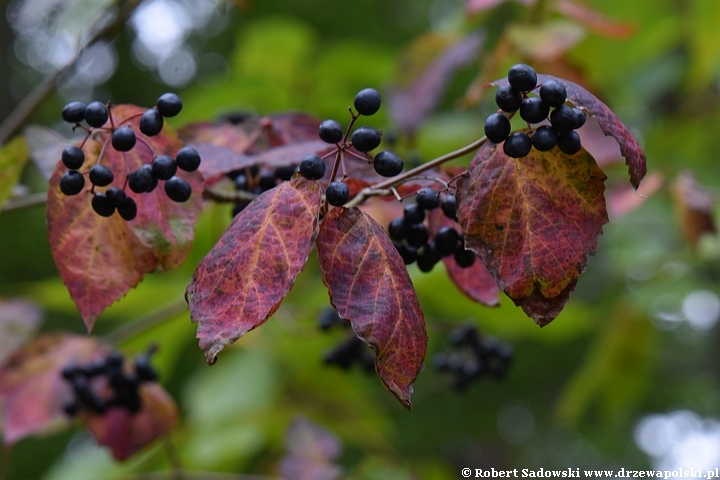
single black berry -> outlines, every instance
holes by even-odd
[[[285,166],[280,166],[276,168],[275,173],[278,178],[283,181],[289,181],[295,173],[297,171],[297,167],[294,165],[283,165]]]
[[[85,112],[86,106],[83,102],[75,101],[67,104],[63,107],[61,115],[63,120],[70,123],[78,123],[83,121],[85,117]]]
[[[174,159],[167,155],[161,155],[154,158],[152,164],[152,173],[154,177],[160,180],[167,180],[174,176],[177,171],[177,165]]]
[[[83,175],[76,170],[70,170],[62,175],[60,179],[60,189],[62,193],[69,196],[78,194],[83,190],[85,183],[85,179]]]
[[[126,201],[127,197],[123,189],[118,187],[112,186],[105,191],[105,196],[112,201],[114,205],[118,206]]]
[[[342,125],[335,120],[329,119],[323,121],[320,125],[318,129],[318,134],[319,138],[327,143],[334,144],[338,143],[342,140],[344,133]]]
[[[345,323],[335,309],[331,307],[329,307],[322,310],[318,319],[319,327],[323,330],[328,330],[333,327],[337,325],[345,325]]]
[[[391,221],[388,227],[388,233],[391,239],[399,242],[405,239],[408,230],[406,224],[404,217],[400,216],[401,217],[397,217]]]
[[[551,79],[547,81],[540,87],[539,94],[544,103],[551,107],[559,107],[563,105],[566,99],[567,92],[565,87],[558,81]]]
[[[525,92],[534,89],[537,84],[537,75],[534,69],[530,66],[526,64],[516,64],[509,69],[507,77],[511,86],[517,90]]]
[[[550,115],[550,120],[553,127],[559,132],[568,131],[573,130],[576,126],[578,121],[577,116],[573,108],[564,105],[555,109]]]
[[[354,99],[354,104],[355,108],[359,114],[367,116],[372,115],[378,111],[381,105],[381,98],[379,93],[374,88],[366,88],[357,93]]]
[[[467,268],[473,265],[476,259],[476,255],[473,251],[465,249],[464,245],[461,243],[457,245],[453,255],[456,264],[462,268]]]
[[[176,176],[173,176],[166,181],[164,186],[167,196],[172,200],[176,202],[185,202],[190,198],[192,191],[191,187],[188,182],[181,178]]]
[[[158,134],[162,131],[164,121],[162,116],[158,110],[154,108],[147,110],[142,116],[139,123],[139,128],[142,133],[147,136],[154,136]]]
[[[439,229],[435,235],[434,240],[439,254],[444,257],[453,254],[460,240],[460,235],[453,227],[445,226]]]
[[[137,206],[135,201],[131,197],[126,197],[125,201],[117,206],[117,210],[120,216],[125,220],[129,221],[135,218],[137,214]]]
[[[431,271],[435,264],[436,264],[440,261],[441,257],[437,250],[436,246],[434,241],[429,241],[423,248],[419,253],[416,260],[418,267],[421,271],[426,273]]]
[[[113,172],[107,167],[103,165],[95,165],[90,169],[89,174],[89,178],[91,183],[96,186],[106,186],[113,182],[114,178]]]
[[[85,158],[83,150],[78,147],[73,145],[74,146],[69,146],[64,149],[62,155],[62,161],[65,166],[70,169],[77,169],[81,168],[84,163]]]
[[[417,224],[423,222],[425,218],[425,210],[421,206],[416,203],[412,203],[405,205],[403,215],[403,216],[407,224]]]
[[[136,136],[133,130],[127,126],[123,126],[115,130],[112,135],[112,140],[111,140],[113,148],[118,151],[123,152],[131,150],[135,146],[136,140]]]
[[[455,195],[449,193],[441,204],[441,208],[445,216],[450,219],[457,221],[457,207]]]
[[[440,206],[440,198],[438,192],[431,188],[422,188],[417,192],[416,197],[416,203],[422,208],[426,210],[432,210]]]
[[[304,157],[301,161],[299,167],[300,174],[305,178],[309,180],[320,180],[325,174],[326,167],[323,159],[319,156],[315,154],[311,154]]]
[[[326,197],[330,205],[336,206],[340,206],[345,204],[349,199],[349,194],[350,194],[348,185],[340,181],[332,181],[328,186],[326,190]]]
[[[152,176],[152,168],[149,164],[145,165],[130,173],[128,180],[128,185],[133,192],[138,193],[143,193],[151,191],[157,183],[157,179]]]
[[[116,209],[116,205],[103,193],[95,193],[92,199],[91,204],[94,211],[101,216],[106,217],[110,217],[114,213]]]
[[[179,96],[173,93],[165,93],[158,98],[157,104],[158,110],[162,117],[172,117],[177,115],[181,111],[182,107],[182,102]]]
[[[500,87],[499,87],[495,98],[497,106],[505,112],[513,112],[519,109],[522,103],[522,96],[521,92],[509,85],[505,85]]]
[[[351,143],[355,149],[361,152],[368,152],[378,147],[381,142],[381,132],[375,128],[369,127],[360,127],[354,131],[351,136]]]
[[[576,115],[577,119],[575,129],[581,128],[585,123],[587,119],[586,115],[582,110],[578,108],[573,109]]]
[[[387,151],[382,151],[375,155],[373,162],[373,169],[380,175],[386,177],[392,177],[397,175],[404,169],[404,164],[401,158],[393,152]]]
[[[194,148],[190,147],[182,147],[178,152],[176,156],[177,167],[185,171],[191,172],[197,170],[201,162],[201,158],[198,152]]]
[[[581,147],[581,141],[579,136],[577,132],[573,131],[569,131],[560,133],[557,144],[559,149],[565,154],[572,155],[580,151]]]
[[[531,124],[538,123],[546,120],[550,112],[550,108],[540,97],[527,97],[522,103],[520,110],[520,115],[522,119]]]
[[[102,127],[107,121],[109,116],[108,111],[105,105],[98,101],[94,101],[87,105],[84,112],[84,116],[85,120],[89,126],[93,127],[98,128]]]
[[[421,247],[427,243],[429,239],[429,234],[427,229],[424,224],[420,223],[416,223],[407,225],[407,229],[406,242],[411,246],[417,248]]]
[[[531,141],[534,147],[539,151],[550,151],[557,145],[558,137],[558,133],[553,127],[546,125],[536,128],[531,137]]]
[[[510,135],[503,145],[503,151],[508,157],[517,158],[523,157],[529,154],[532,148],[532,142],[526,132],[522,131],[517,131]]]
[[[496,143],[500,143],[506,139],[510,133],[511,129],[511,124],[509,119],[501,113],[495,113],[488,116],[484,125],[484,132],[489,141]]]
[[[403,260],[404,264],[408,265],[414,263],[417,259],[417,250],[413,247],[400,242],[394,241],[393,244]]]
[[[247,176],[244,174],[240,174],[235,177],[234,181],[236,190],[241,191],[247,191],[247,190],[249,186],[249,182]]]

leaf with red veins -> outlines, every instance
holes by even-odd
[[[202,122],[190,124],[180,128],[178,132],[181,138],[185,143],[193,145],[202,145],[206,144],[225,148],[239,154],[247,154],[255,148],[259,140],[259,129],[258,118],[254,117],[253,119],[238,125],[226,122]],[[204,158],[201,164],[201,168],[206,159]]]
[[[83,364],[100,358],[109,352],[109,348],[100,344],[96,339],[65,334],[41,336],[14,353],[5,365],[0,369],[0,400],[3,406],[3,436],[5,445],[11,445],[28,436],[40,433],[51,427],[67,424],[68,417],[63,413],[63,404],[73,399],[72,387],[61,375],[62,368],[70,363]]]
[[[308,258],[316,235],[321,193],[318,183],[297,177],[260,195],[238,215],[214,247],[199,264],[186,291],[192,321],[199,322],[197,338],[209,364],[214,363],[218,352],[227,344],[235,341],[248,331],[264,323],[276,310],[289,291]]]
[[[641,181],[647,172],[646,155],[638,142],[612,110],[586,89],[575,83],[561,78],[543,74],[538,74],[538,85],[546,82],[551,79],[555,80],[564,85],[567,91],[567,101],[595,117],[601,129],[606,136],[611,136],[617,141],[620,148],[620,153],[625,157],[629,172],[631,185],[637,190]],[[489,86],[500,86],[509,84],[506,78],[491,83]]]
[[[110,448],[115,459],[121,461],[143,448],[156,439],[169,433],[177,421],[178,412],[177,407],[172,397],[158,383],[145,383],[140,385],[139,392],[141,403],[141,410],[135,414],[124,408],[116,407],[108,409],[102,416],[92,412],[86,412],[84,416],[85,426],[93,435],[99,443]]]
[[[318,129],[321,122],[316,118],[306,114],[298,112],[284,112],[260,118],[260,123],[265,132],[266,138],[270,147],[274,147],[308,141],[318,140]]]
[[[586,268],[588,254],[594,254],[602,227],[608,220],[603,193],[605,176],[590,155],[583,150],[571,157],[556,150],[549,152],[532,151],[528,156],[519,159],[509,158],[495,145],[487,142],[480,149],[470,164],[468,176],[459,178],[457,191],[458,217],[465,233],[466,246],[477,253],[495,278],[499,287],[541,327],[553,320],[566,304],[579,276]]]
[[[98,315],[108,306],[123,296],[140,282],[145,275],[159,267],[167,270],[177,266],[187,257],[194,235],[194,227],[197,215],[202,207],[202,179],[198,172],[191,173],[179,171],[178,175],[189,182],[193,192],[188,202],[178,203],[170,200],[165,193],[162,182],[152,193],[136,194],[127,188],[124,192],[137,203],[137,217],[131,221],[125,221],[116,213],[107,218],[95,213],[91,205],[90,183],[79,195],[65,196],[59,189],[60,177],[68,170],[59,160],[49,184],[47,207],[48,231],[52,254],[59,272],[90,332]],[[151,163],[155,155],[165,154],[174,156],[182,145],[173,131],[166,126],[161,134],[145,139],[146,143],[139,141],[131,151],[122,153],[115,150],[109,144],[110,134],[105,131],[98,132],[96,140],[88,140],[83,147],[86,162],[80,170],[86,172],[97,163],[102,151],[99,163],[110,168],[115,175],[112,185],[124,189],[127,175],[144,164]],[[129,105],[118,105],[111,110],[116,125],[126,125],[137,131],[140,116],[145,109]],[[105,191],[105,187],[95,187],[96,192]]]
[[[423,315],[413,286],[404,262],[380,225],[359,209],[334,208],[328,213],[321,223],[316,244],[324,283],[328,288],[331,302],[340,316],[350,322],[358,337],[374,349],[376,356],[376,370],[387,389],[391,391],[406,408],[411,409],[412,384],[421,370],[427,347],[427,337]]]

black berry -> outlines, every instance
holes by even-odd
[[[510,133],[511,129],[511,124],[509,119],[501,113],[495,113],[488,116],[484,125],[485,136],[489,139],[488,140],[494,143],[500,143],[506,139]]]
[[[531,124],[538,123],[546,120],[550,112],[550,108],[540,97],[527,97],[522,103],[520,110],[520,115],[522,119]]]
[[[244,174],[239,174],[235,177],[234,181],[236,190],[241,191],[247,191],[249,184],[248,177]]]
[[[340,206],[345,204],[349,199],[349,189],[348,185],[340,181],[334,181],[329,184],[326,190],[326,197],[330,205],[336,206]]]
[[[152,173],[154,177],[160,180],[167,180],[174,176],[177,171],[177,165],[174,159],[167,155],[161,155],[154,158],[152,164]]]
[[[89,174],[89,178],[91,183],[96,186],[106,186],[113,182],[114,178],[113,172],[107,167],[103,165],[95,165],[90,169]]]
[[[89,126],[93,127],[98,128],[102,127],[107,121],[109,116],[108,111],[105,105],[98,101],[94,101],[87,105],[84,112],[84,116],[85,120]]]
[[[379,93],[374,88],[366,88],[357,93],[354,99],[354,104],[355,108],[359,114],[367,116],[372,115],[378,111],[381,105],[381,98]]]
[[[105,217],[109,217],[116,211],[116,206],[105,194],[101,193],[95,193],[92,199],[91,204],[94,211],[101,216]]]
[[[422,208],[426,210],[432,210],[436,208],[440,205],[440,200],[439,193],[431,188],[422,188],[417,192],[416,197],[416,203]]]
[[[565,154],[572,155],[580,151],[581,147],[581,141],[579,136],[576,131],[560,132],[557,144],[559,149]]]
[[[264,168],[260,173],[258,185],[263,192],[273,188],[277,185],[277,177],[274,170],[267,169]]]
[[[133,192],[138,193],[143,193],[151,191],[157,183],[157,179],[152,176],[152,167],[149,165],[143,165],[142,167],[130,173],[128,180],[128,185]]]
[[[586,115],[582,110],[578,108],[573,109],[576,115],[577,120],[576,124],[575,129],[581,128],[585,123],[587,119]]]
[[[573,130],[576,126],[578,121],[577,116],[572,107],[564,106],[564,105],[555,109],[550,115],[550,120],[553,127],[559,132],[568,131]]]
[[[85,179],[83,175],[76,170],[70,170],[62,175],[60,179],[60,189],[62,193],[69,196],[78,194],[83,190],[85,183]]]
[[[407,234],[407,227],[403,216],[397,217],[391,221],[388,227],[388,233],[391,239],[398,242],[404,240]]]
[[[63,150],[62,157],[62,161],[65,166],[70,169],[77,169],[81,168],[84,163],[85,158],[84,153],[79,147],[75,146],[68,146]]]
[[[519,158],[526,156],[532,150],[532,143],[527,133],[518,131],[511,134],[503,145],[503,151],[508,157]]]
[[[63,120],[70,123],[78,123],[83,121],[85,117],[85,112],[86,106],[83,102],[75,101],[67,104],[63,107],[61,115]]]
[[[280,166],[276,168],[275,173],[278,178],[283,181],[289,181],[297,170],[297,167],[294,165],[283,165],[285,166]]]
[[[127,196],[121,188],[113,186],[108,188],[105,193],[108,199],[112,201],[114,205],[118,206],[125,202],[127,198]]]
[[[182,102],[179,96],[173,93],[165,93],[158,98],[157,104],[158,110],[162,117],[172,117],[177,115],[181,111],[182,107]]]
[[[142,116],[139,123],[139,128],[142,133],[147,136],[154,136],[158,134],[162,131],[164,121],[162,116],[157,109],[152,108],[146,111]]]
[[[495,97],[497,106],[505,112],[513,112],[519,109],[522,103],[522,93],[511,86],[506,85],[498,88],[498,90]]]
[[[318,135],[321,139],[327,143],[334,144],[338,143],[342,140],[344,133],[342,125],[338,122],[332,119],[328,119],[323,121],[320,125],[318,129]]]
[[[407,228],[408,229],[406,237],[406,241],[410,246],[418,248],[421,247],[427,243],[429,239],[429,234],[427,228],[421,223],[417,223],[413,224],[409,224]]]
[[[393,152],[387,151],[382,151],[375,155],[373,162],[373,169],[380,175],[386,177],[392,177],[397,175],[404,169],[404,164],[401,158]]]
[[[360,127],[355,130],[351,136],[351,143],[355,149],[361,152],[368,152],[378,147],[381,142],[381,132],[375,128],[367,127]]]
[[[420,206],[416,203],[410,203],[404,207],[403,216],[407,224],[417,224],[423,222],[425,218],[425,210]]]
[[[441,204],[441,208],[445,216],[450,219],[457,221],[457,207],[455,195],[449,193]]]
[[[345,323],[334,308],[329,307],[322,310],[320,314],[318,322],[321,329],[324,330],[328,330],[334,326],[339,325],[345,325]]]
[[[544,103],[551,107],[559,107],[563,105],[566,99],[567,92],[565,87],[558,81],[551,79],[547,81],[540,87],[539,94]]]
[[[177,167],[185,171],[191,172],[197,170],[201,162],[201,158],[198,152],[194,148],[190,147],[183,147],[177,152],[176,159]]]
[[[403,260],[404,264],[408,265],[414,263],[417,259],[417,251],[415,248],[397,241],[392,243],[393,244]]]
[[[136,137],[134,132],[131,128],[124,126],[117,129],[113,132],[111,142],[114,149],[118,151],[123,152],[131,150],[135,145],[136,141]]]
[[[117,206],[117,210],[120,216],[125,220],[129,221],[135,218],[137,214],[137,206],[135,201],[131,197],[126,197],[125,201]]]
[[[305,178],[309,180],[320,180],[325,174],[326,167],[322,158],[315,154],[310,154],[302,159],[299,166],[299,173]]]
[[[176,176],[173,176],[166,181],[164,186],[167,196],[172,200],[176,202],[185,202],[190,198],[192,191],[191,187],[188,182],[181,178]]]
[[[434,238],[438,253],[444,257],[453,254],[457,246],[460,239],[459,233],[453,227],[444,226],[439,229]]]
[[[551,126],[544,125],[536,129],[531,136],[531,142],[536,149],[540,151],[550,151],[557,145],[558,137],[557,131]]]
[[[431,271],[435,264],[436,264],[440,261],[441,257],[436,248],[435,242],[431,241],[426,244],[425,245],[422,250],[417,256],[417,260],[416,260],[418,267],[421,271],[426,273]]]
[[[509,69],[507,77],[509,82],[512,87],[519,91],[529,91],[535,88],[537,84],[537,75],[534,69],[530,66],[526,64],[516,64]]]
[[[136,358],[135,363],[135,372],[138,379],[142,381],[149,382],[158,381],[158,374],[152,366],[147,355],[141,355]]]
[[[476,259],[476,255],[473,251],[465,249],[463,243],[458,244],[453,254],[456,264],[462,268],[467,268],[473,265]]]

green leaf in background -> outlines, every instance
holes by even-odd
[[[27,146],[24,137],[17,136],[0,148],[0,205],[1,207],[10,195],[13,188],[18,182],[22,171],[29,158]]]

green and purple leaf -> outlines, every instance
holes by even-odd
[[[359,338],[372,347],[376,355],[376,369],[383,383],[407,409],[411,408],[412,385],[422,368],[422,363],[427,350],[427,337],[423,315],[413,286],[405,265],[397,251],[381,226],[369,216],[357,208],[345,209],[336,207],[328,213],[321,223],[316,244],[324,283],[328,288],[331,302],[342,318],[349,322]]]
[[[248,331],[264,323],[276,310],[289,291],[308,258],[316,235],[321,193],[319,184],[298,177],[262,194],[238,215],[217,243],[198,266],[186,291],[192,321],[199,322],[197,336],[209,364],[214,363],[218,352],[227,344],[235,341]]]

